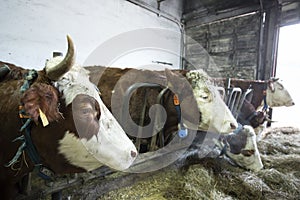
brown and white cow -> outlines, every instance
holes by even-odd
[[[252,88],[253,90],[253,97],[251,101],[251,103],[255,108],[256,110],[263,105],[264,96],[266,96],[266,103],[267,103],[269,107],[292,106],[294,105],[294,102],[291,96],[287,90],[283,85],[281,80],[280,82],[278,78],[269,78],[271,79],[265,81],[259,80],[253,80],[237,79],[234,78],[230,79],[230,86],[234,87],[238,87],[242,89],[242,91],[246,91],[247,89]],[[224,86],[224,84],[226,80],[223,78],[217,79],[219,78],[215,78],[214,80],[218,86]]]
[[[241,108],[238,115],[237,121],[242,124],[245,125],[250,125],[254,128],[256,128],[268,120],[268,115],[265,111],[261,110],[256,110],[254,106],[246,99],[245,99]]]
[[[57,174],[83,172],[95,169],[102,165],[106,165],[117,170],[125,170],[131,165],[137,156],[137,151],[132,142],[99,97],[97,88],[89,80],[88,71],[74,64],[75,60],[75,49],[72,41],[68,35],[68,51],[64,59],[59,61],[55,59],[49,61],[44,69],[36,73],[1,61],[0,66],[5,64],[10,68],[10,72],[0,80],[0,119],[1,123],[0,130],[0,199],[11,199],[16,193],[16,184],[24,175],[33,170],[35,165],[42,165]],[[38,164],[29,157],[29,147],[36,149],[38,156]],[[31,136],[33,147],[28,140],[24,141],[24,135],[27,130]],[[22,125],[25,129],[21,130]]]
[[[236,165],[247,170],[258,171],[263,168],[263,164],[261,160],[260,154],[257,147],[256,136],[254,130],[251,126],[246,125],[244,126],[239,126],[239,128],[233,132],[229,134],[225,135],[221,135],[213,132],[208,132],[198,131],[198,132],[192,144],[183,156],[178,160],[178,164],[182,166],[199,163],[204,158],[223,159],[223,158],[231,164]]]
[[[184,126],[189,129],[196,130],[209,130],[224,134],[230,133],[237,127],[237,123],[226,105],[221,98],[219,93],[211,81],[209,76],[202,70],[194,70],[190,71],[182,70],[172,70],[158,71],[142,70],[130,68],[123,69],[98,66],[86,67],[91,73],[91,81],[95,83],[101,92],[101,97],[106,106],[109,108],[127,133],[137,132],[142,118],[141,114],[144,108],[146,111],[146,116],[142,123],[145,125],[143,133],[150,132],[148,135],[140,136],[145,138],[150,137],[152,132],[148,130],[158,130],[162,127],[165,135],[166,143],[178,129],[178,125],[180,122],[173,100],[175,92],[178,96],[180,101],[181,117]],[[152,122],[154,121],[153,113],[151,113],[151,107],[157,106],[157,98],[161,90],[166,87],[171,90],[163,95],[163,111],[161,115],[165,119],[164,123],[157,128]],[[124,118],[121,111],[124,106],[124,100],[129,87],[137,83],[155,83],[162,87],[141,87],[137,89],[130,95],[129,114]],[[150,129],[146,126],[151,125]]]
[[[257,128],[256,133],[260,132],[261,127],[260,126],[264,127],[266,122],[269,121],[269,117],[271,117],[271,109],[266,109],[268,108],[286,106],[293,106],[294,102],[291,96],[287,90],[283,85],[281,80],[280,82],[278,78],[271,78],[265,81],[257,80],[252,80],[236,79],[232,78],[234,79],[230,79],[230,87],[237,87],[241,88],[243,92],[246,92],[249,88],[253,89],[253,95],[250,103],[247,99],[242,106],[238,118],[238,122],[244,125],[250,125],[254,128]],[[220,86],[224,86],[226,79],[222,78],[215,78],[214,80],[216,84]]]
[[[253,171],[258,171],[262,169],[263,167],[263,163],[262,163],[259,151],[257,147],[256,135],[253,128],[251,126],[245,125],[240,130],[233,133],[225,136],[226,137],[220,137],[222,141],[219,143],[220,147],[224,148],[225,146],[225,150],[224,154],[230,158],[234,163],[243,168],[252,170]]]

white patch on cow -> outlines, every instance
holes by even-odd
[[[244,168],[249,169],[253,171],[258,171],[262,169],[263,167],[263,165],[261,159],[260,154],[257,147],[256,139],[256,135],[253,128],[250,126],[246,125],[244,126],[243,127],[243,131],[246,133],[247,137],[246,144],[244,148],[241,150],[247,150],[251,151],[254,150],[254,154],[250,156],[245,156],[242,154],[234,154],[229,151],[231,150],[227,150],[226,152],[226,155],[232,159],[235,163]]]
[[[268,106],[273,107],[287,106],[291,106],[294,105],[293,99],[289,93],[286,88],[284,88],[283,84],[278,81],[276,81],[272,83],[271,82],[273,90],[269,87],[268,86],[266,97],[267,102]]]
[[[75,134],[71,133],[68,130],[65,134],[64,138],[59,141],[60,146],[59,147],[59,152],[64,155],[67,160],[73,165],[83,168],[88,171],[90,171],[98,168],[102,165],[91,153],[87,151],[87,149],[84,144],[86,144],[86,139],[81,139],[75,136]]]
[[[100,98],[98,88],[89,81],[88,71],[81,67],[82,66],[75,65],[54,84],[62,94],[67,106],[71,103],[77,95],[82,94],[88,95],[96,99],[100,107],[101,114],[100,116],[99,123],[100,127],[97,136],[94,136],[88,140],[84,138],[75,140],[66,133],[65,138],[60,141],[61,146],[59,147],[59,151],[67,158],[70,163],[88,170],[91,170],[100,165],[88,163],[86,165],[81,161],[81,157],[74,155],[74,151],[68,147],[70,143],[81,142],[86,152],[81,152],[84,157],[87,152],[101,163],[117,170],[125,170],[132,164],[136,157],[137,151],[131,140],[129,139],[124,131]],[[48,62],[46,67],[52,67],[48,65],[50,63],[54,66],[62,60],[62,57],[55,57],[53,62]],[[77,143],[77,151],[85,151]],[[90,158],[86,158],[92,162],[94,161]]]
[[[232,125],[238,128],[238,125],[230,110],[228,108],[222,99],[216,87],[212,83],[208,75],[202,70],[193,70],[188,72],[186,76],[192,86],[194,95],[196,99],[198,107],[201,113],[201,122],[199,125],[199,130],[209,130],[214,132],[223,133],[229,133],[233,131]]]

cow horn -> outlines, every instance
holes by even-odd
[[[279,78],[271,77],[270,81],[275,82],[279,80]]]
[[[266,116],[266,121],[269,122],[274,123],[272,122],[276,122],[278,121],[274,121],[267,117]]]
[[[66,55],[64,59],[59,63],[55,66],[51,67],[50,69],[46,68],[46,73],[48,77],[52,80],[56,81],[67,72],[68,72],[73,65],[75,61],[75,48],[72,40],[70,36],[68,34],[67,36],[68,46],[68,50]]]

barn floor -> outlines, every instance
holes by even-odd
[[[181,200],[190,199],[194,200],[205,199],[216,199],[220,200],[241,199],[296,199],[300,199],[300,130],[291,127],[272,128],[265,132],[265,138],[258,143],[259,148],[264,166],[264,169],[257,173],[254,173],[231,165],[223,159],[203,159],[198,163],[179,169],[173,166],[155,172],[143,174],[136,174],[116,173],[108,176],[103,179],[96,179],[90,180],[79,186],[75,186],[63,191],[64,199],[80,199],[122,200]]]
[[[101,200],[116,199],[140,199],[144,200],[175,199],[232,199],[300,199],[300,131],[289,126],[284,128],[279,128],[271,129],[267,132],[265,137],[258,145],[265,168],[258,173],[254,173],[233,167],[223,162],[208,160],[200,164],[191,166],[187,171],[180,173],[176,170],[164,171],[139,182],[134,183],[132,186],[108,193],[100,197]]]

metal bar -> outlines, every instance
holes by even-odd
[[[245,100],[247,99],[247,100],[251,101],[253,93],[252,94],[253,89],[247,89],[246,92],[245,91],[242,95],[242,97],[238,105],[236,112],[235,118],[237,119],[238,116],[243,105]],[[247,98],[249,94],[251,96],[248,100]]]
[[[154,151],[156,147],[155,145],[157,141],[157,136],[159,136],[159,138],[162,142],[163,141],[164,133],[163,135],[163,130],[159,131],[159,133],[155,133],[153,132],[157,129],[154,128],[152,135],[153,135],[151,139],[150,147],[150,151]],[[159,94],[157,98],[157,101],[155,101],[159,104],[161,104],[161,100],[163,96],[169,89],[170,88],[164,88]],[[154,125],[156,121],[159,120],[160,115],[161,117],[160,113],[156,113],[155,118],[155,120]],[[160,146],[163,147],[163,146],[164,145]]]
[[[233,88],[232,88],[230,93],[228,97],[227,104],[228,108],[230,109],[234,116],[235,114],[236,116],[237,107],[241,97],[242,92],[241,88],[235,88],[237,87]]]
[[[121,122],[125,122],[128,117],[130,117],[129,108],[129,104],[130,98],[133,92],[137,89],[141,87],[159,88],[163,87],[161,85],[153,83],[136,83],[132,85],[125,91],[122,108],[121,117]],[[142,115],[140,119],[138,133],[136,140],[135,145],[139,152],[140,149],[141,139],[139,136],[141,136],[142,132],[142,128],[144,124],[144,120],[146,108],[146,94],[145,92],[144,101],[144,105],[141,114]],[[150,149],[152,149],[153,151],[155,143],[154,142],[152,141],[157,139],[155,138],[154,140],[152,137],[151,142]],[[156,116],[153,123],[154,125],[153,127],[155,131],[155,128]]]
[[[145,91],[144,94],[144,100],[143,105],[144,103],[142,110],[140,119],[139,123],[138,136],[136,139],[135,144],[136,147],[138,152],[140,151],[141,139],[140,135],[141,137],[142,135],[142,131],[141,127],[145,126],[144,125],[144,122],[146,110],[146,101],[147,91]]]
[[[126,90],[126,91],[124,95],[122,110],[121,114],[121,118],[122,122],[124,122],[128,116],[128,115],[125,114],[129,114],[129,111],[125,109],[128,109],[127,105],[129,105],[129,101],[132,94],[135,90],[141,87],[161,87],[161,85],[153,83],[136,83],[132,85]]]
[[[222,87],[216,87],[220,94],[222,99],[223,99],[224,102],[225,100],[225,95],[226,97],[225,89]]]
[[[230,92],[231,82],[231,78],[227,78],[226,81],[225,86],[226,96],[225,96],[226,98],[226,102],[228,102],[228,100]]]

